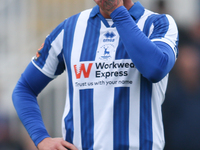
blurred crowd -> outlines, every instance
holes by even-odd
[[[19,119],[13,118],[7,117],[9,116],[3,115],[1,113],[0,118],[0,150],[37,150],[37,149],[24,129],[20,129],[18,125],[17,124],[19,124]],[[13,124],[13,119],[16,120],[16,125],[15,128],[11,127],[12,122]]]
[[[200,21],[199,19],[188,28],[183,28],[179,27],[179,53],[178,58],[174,67],[170,73],[169,78],[169,82],[166,94],[166,97],[162,107],[163,114],[163,118],[165,134],[165,139],[166,143],[165,146],[165,150],[200,150],[200,90]],[[160,6],[164,7],[163,1]]]
[[[163,105],[163,118],[165,130],[165,134],[166,142],[165,150],[200,150],[200,90],[200,22],[195,23],[189,30],[185,30],[179,29],[180,36],[179,51],[179,55],[176,63],[173,69],[170,74],[168,87],[164,104]]]
[[[200,150],[200,85],[200,20],[197,20],[195,23],[191,24],[190,28],[179,28],[179,53],[177,61],[169,76],[169,82],[166,94],[166,97],[162,107],[163,113],[163,120],[164,124],[165,136],[166,143],[165,150]],[[0,113],[0,150],[36,150],[36,148],[30,139],[30,138],[24,129],[18,126],[17,125],[15,130],[10,130],[10,123],[13,118],[6,117]],[[164,0],[160,0],[157,4],[157,11],[160,13],[166,13],[167,9],[166,9]],[[18,118],[13,122],[19,123],[20,122]]]

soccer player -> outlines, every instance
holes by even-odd
[[[172,68],[176,60],[178,52],[178,32],[176,24],[172,17],[164,14],[160,15],[144,8],[138,1],[134,3],[130,0],[94,0],[97,4],[94,8],[86,10],[67,19],[57,26],[47,37],[42,48],[32,60],[23,73],[16,86],[13,92],[13,102],[19,117],[38,149],[43,150],[62,150],[66,149],[77,150],[129,150],[159,150],[164,148],[164,138],[161,108],[164,99],[168,78],[168,74]],[[48,83],[64,71],[66,71],[67,87],[66,106],[63,114],[62,125],[63,138],[54,138],[50,137],[43,123],[40,110],[36,98],[37,96]]]

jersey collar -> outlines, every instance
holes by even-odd
[[[144,14],[145,9],[141,4],[140,2],[135,2],[134,4],[129,10],[130,15],[134,18],[134,20],[138,21],[137,20]],[[94,17],[99,14],[100,14],[99,6],[97,4],[93,9],[90,15],[90,17]]]
[[[134,20],[138,21],[140,18],[144,13],[145,9],[141,4],[140,2],[135,2],[134,4],[129,10],[130,15],[134,18]]]
[[[94,8],[93,6],[92,12],[90,13],[90,17],[93,17],[91,18],[95,17],[99,12],[100,14],[99,6],[97,4]]]

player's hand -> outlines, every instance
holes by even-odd
[[[109,15],[117,8],[121,6],[123,6],[123,0],[93,0],[95,1],[98,6],[99,4],[99,6],[101,9],[103,11],[107,14]]]
[[[40,142],[37,147],[38,147],[39,150],[78,150],[74,145],[66,141],[61,138],[46,138]]]

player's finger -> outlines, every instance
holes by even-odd
[[[67,148],[66,148],[62,146],[63,147],[60,147],[56,150],[71,150]]]
[[[69,150],[78,150],[74,145],[68,142],[63,140],[61,143],[61,144],[67,148]]]

